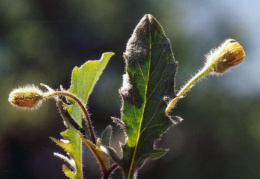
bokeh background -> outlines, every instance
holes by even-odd
[[[99,59],[103,52],[111,51],[116,53],[107,66],[92,94],[88,106],[98,136],[107,124],[112,124],[114,130],[113,137],[113,146],[119,151],[119,141],[124,142],[122,131],[112,123],[110,116],[120,117],[120,107],[121,101],[118,91],[121,85],[124,63],[122,56],[127,42],[134,28],[143,15],[148,13],[154,15],[162,25],[171,42],[175,57],[179,63],[178,72],[176,76],[176,89],[180,88],[204,63],[204,56],[211,48],[216,47],[227,38],[233,38],[242,44],[246,52],[246,57],[243,63],[228,73],[219,77],[211,76],[201,82],[189,92],[187,97],[181,100],[175,110],[176,115],[181,116],[184,120],[180,125],[169,129],[156,146],[171,149],[163,158],[155,161],[149,160],[139,172],[139,178],[190,179],[213,179],[248,178],[252,179],[260,177],[260,72],[259,68],[260,44],[260,1],[252,0],[220,0],[216,1],[188,0],[179,1],[173,0],[145,0],[141,1],[109,0],[0,0],[0,106],[0,178],[6,179],[59,179],[66,178],[61,170],[62,161],[53,156],[53,152],[65,153],[50,140],[49,136],[61,138],[59,133],[66,129],[57,111],[54,101],[46,101],[42,107],[36,111],[25,111],[14,108],[7,101],[9,92],[14,88],[28,84],[36,84],[45,83],[57,89],[61,83],[65,89],[70,87],[70,74],[74,66],[79,66],[89,59]],[[85,149],[84,170],[86,178],[100,178],[99,169],[88,149]],[[117,170],[112,178],[121,178],[120,170]]]

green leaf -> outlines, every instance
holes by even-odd
[[[71,86],[68,92],[77,95],[78,99],[79,97],[83,103],[83,104],[87,104],[88,99],[96,83],[103,71],[111,57],[115,54],[111,52],[109,52],[103,54],[100,60],[90,60],[88,61],[79,68],[77,67],[74,68],[72,73]]]
[[[75,67],[72,72],[71,85],[70,89],[67,91],[77,96],[82,102],[86,106],[90,95],[96,83],[103,71],[107,64],[109,60],[115,53],[108,52],[103,54],[100,60],[88,61],[79,68]],[[71,166],[69,167],[63,166],[63,170],[67,176],[73,179],[78,179],[83,178],[82,165],[82,136],[79,135],[77,131],[68,125],[68,129],[65,132],[61,133],[65,140],[60,141],[53,139],[58,145],[65,149],[69,156],[69,160],[73,160],[76,166]],[[66,105],[67,111],[71,116],[78,124],[78,125],[82,127],[82,121],[83,113],[78,104],[70,98],[67,99],[73,104],[71,105]],[[73,169],[71,172],[69,168]]]
[[[109,156],[102,151],[101,148],[100,144],[100,140],[98,138],[97,145],[93,144],[92,142],[87,139],[86,140],[83,136],[82,138],[84,142],[88,147],[94,155],[101,169],[102,173],[106,173],[108,170],[110,166],[109,161]]]
[[[73,179],[81,179],[83,178],[82,163],[82,157],[81,159],[82,153],[82,145],[81,140],[75,133],[74,129],[69,126],[68,125],[68,129],[64,132],[60,134],[65,138],[61,140],[54,139],[56,138],[51,138],[51,139],[66,151],[68,155],[68,157],[61,155],[55,155],[64,160],[69,164],[69,168],[73,169],[69,173],[67,170],[71,170],[66,167],[67,169],[66,171],[64,170],[65,168],[63,165],[63,170],[65,174],[69,177]],[[70,175],[67,175],[68,172]]]
[[[133,178],[134,174],[142,165],[147,158],[158,158],[164,155],[166,151],[162,149],[154,149],[154,143],[168,128],[172,123],[169,117],[164,113],[167,105],[164,100],[165,97],[173,98],[175,96],[174,89],[174,80],[177,64],[172,53],[170,43],[161,26],[153,16],[149,15],[145,15],[138,24],[127,44],[126,51],[124,55],[126,66],[126,72],[123,77],[123,84],[120,89],[120,93],[123,99],[122,116],[121,116],[127,130],[127,142],[122,146],[123,152],[123,167],[125,178],[129,179]]]
[[[62,165],[63,172],[66,173],[64,174],[70,178],[75,178],[75,173],[72,172],[66,165]]]
[[[108,126],[107,126],[105,130],[103,132],[101,138],[101,144],[103,145],[110,146],[110,144],[112,133],[112,126],[110,125]]]

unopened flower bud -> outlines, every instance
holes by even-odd
[[[28,86],[15,89],[9,94],[9,98],[8,99],[11,104],[17,107],[27,109],[35,109],[40,106],[41,103],[44,98],[43,92],[38,88],[32,85],[30,85]]]
[[[205,66],[205,68],[211,68],[211,71],[217,73],[223,73],[231,67],[237,65],[242,62],[245,56],[245,53],[242,46],[236,41],[233,39],[228,39],[217,48],[212,50],[211,51],[207,56],[206,54],[207,60]]]
[[[177,93],[177,97],[176,97],[169,102],[166,108],[165,113],[168,114],[172,108],[176,105],[177,101],[181,98],[193,87],[196,82],[204,77],[210,73],[223,73],[231,67],[237,65],[242,62],[245,56],[245,53],[242,46],[236,41],[232,39],[226,39],[218,48],[211,50],[209,54],[206,55],[206,62],[203,68],[184,85],[181,90]]]

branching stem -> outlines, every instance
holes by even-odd
[[[46,92],[45,97],[62,96],[66,96],[71,98],[77,102],[82,110],[84,114],[84,118],[86,122],[89,129],[92,140],[92,141],[96,146],[96,137],[91,123],[89,115],[85,107],[79,98],[78,98],[74,95],[66,91],[51,91],[47,93]]]

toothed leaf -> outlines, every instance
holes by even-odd
[[[69,92],[77,96],[82,102],[86,106],[89,97],[96,83],[103,71],[107,64],[109,60],[115,53],[104,53],[100,60],[88,61],[79,68],[75,67],[72,72],[71,85],[68,91]],[[75,161],[76,168],[75,172],[70,170],[67,166],[64,165],[63,168],[64,173],[69,177],[75,179],[83,178],[82,163],[82,140],[77,131],[71,127],[69,125],[68,128],[62,135],[65,139],[69,141],[68,143],[64,143],[60,141],[58,142],[54,140],[54,141],[68,152],[69,157]],[[82,119],[83,115],[82,111],[77,103],[70,98],[67,99],[73,104],[71,105],[66,105],[67,111],[71,116],[78,124],[78,125],[82,127]]]
[[[88,99],[96,83],[103,71],[111,57],[115,54],[111,52],[109,52],[103,54],[100,60],[90,60],[88,61],[79,68],[77,67],[74,68],[72,73],[71,86],[69,90],[68,91],[76,95],[80,98],[83,103],[83,104],[87,104]]]
[[[123,78],[123,84],[120,91],[123,100],[122,115],[122,119],[127,129],[127,142],[122,146],[123,152],[123,167],[125,178],[131,179],[137,169],[141,167],[144,162],[147,158],[158,158],[165,154],[166,151],[162,149],[154,149],[154,143],[168,128],[172,124],[170,119],[165,113],[166,104],[164,100],[168,95],[171,98],[175,96],[174,89],[174,80],[177,64],[173,56],[170,43],[165,34],[161,26],[153,16],[149,15],[145,15],[138,24],[127,44],[126,51],[124,55],[126,66],[126,72]]]

